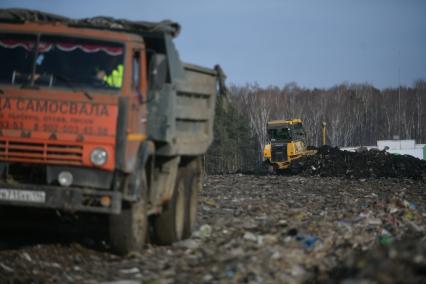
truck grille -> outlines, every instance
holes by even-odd
[[[279,162],[286,161],[287,159],[287,144],[279,144],[277,145],[272,145],[271,150],[271,157],[273,162]]]
[[[2,140],[0,137],[0,160],[15,162],[45,163],[50,164],[63,164],[82,165],[83,161],[83,147],[80,145],[71,145],[50,143],[39,143],[15,140]]]

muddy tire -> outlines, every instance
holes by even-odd
[[[192,169],[188,169],[188,174],[186,180],[185,196],[186,210],[186,218],[184,227],[183,238],[189,238],[194,230],[196,225],[198,206],[198,195],[202,188],[201,171],[200,169],[190,168]]]
[[[109,222],[109,229],[110,243],[112,250],[116,253],[123,255],[133,252],[138,252],[142,250],[146,242],[148,231],[148,221],[146,211],[146,199],[145,195],[147,187],[145,172],[141,171],[139,175],[134,182],[138,183],[142,188],[141,198],[135,202],[127,202],[123,204],[122,212],[117,215],[111,215]]]
[[[184,231],[185,223],[185,175],[179,170],[175,185],[174,192],[172,198],[165,206],[162,213],[159,215],[154,217],[153,224],[154,234],[153,241],[158,244],[163,245],[169,245],[174,242],[182,240]]]

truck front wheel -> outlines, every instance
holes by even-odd
[[[145,172],[143,169],[138,176],[135,176],[128,186],[141,186],[141,198],[135,202],[127,202],[123,204],[122,212],[117,215],[111,215],[110,218],[109,229],[110,241],[113,251],[119,254],[126,254],[133,252],[141,251],[146,242],[148,230],[148,223],[146,211],[146,194],[147,184]]]
[[[154,241],[159,244],[164,245],[168,245],[174,242],[182,240],[183,236],[185,219],[185,175],[182,174],[182,171],[179,170],[172,198],[165,206],[162,213],[154,218]]]

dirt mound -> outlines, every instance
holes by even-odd
[[[290,169],[292,172],[304,175],[316,175],[332,177],[367,178],[385,177],[396,178],[409,178],[426,180],[426,161],[421,160],[407,155],[396,155],[374,149],[368,151],[366,150],[355,152],[343,151],[335,147],[323,146],[317,149],[317,154],[310,156],[301,158],[293,162]]]

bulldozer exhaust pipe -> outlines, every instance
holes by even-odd
[[[326,145],[326,122],[322,122],[322,145]]]

